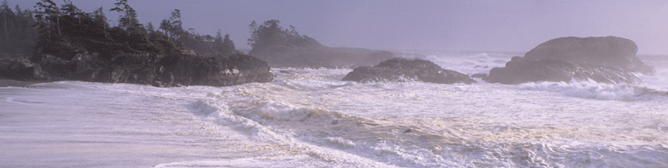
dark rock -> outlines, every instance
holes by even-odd
[[[598,82],[607,83],[612,83],[616,84],[621,83],[627,83],[631,84],[641,82],[640,79],[631,73],[617,68],[597,66],[586,64],[580,64],[569,61],[550,59],[545,59],[535,60],[518,57],[507,63],[505,68],[493,68],[488,76],[482,79],[492,83],[515,84],[530,82],[543,81],[561,82],[562,81],[567,82],[573,79],[586,81],[590,79]]]
[[[448,84],[455,83],[464,83],[469,84],[476,81],[471,80],[468,75],[453,71],[443,69],[439,66],[429,61],[417,59],[413,60],[409,60],[402,58],[394,58],[383,62],[373,67],[362,67],[356,68],[345,76],[342,80],[347,81],[367,82],[368,81],[395,81],[405,79],[427,82]]]
[[[641,80],[631,73],[636,72],[650,75],[654,74],[654,68],[645,64],[636,57],[637,47],[633,41],[622,38],[608,36],[610,37],[589,37],[585,38],[571,37],[566,37],[553,39],[543,43],[526,53],[524,57],[515,56],[502,68],[498,67],[491,69],[488,77],[484,77],[483,80],[492,83],[515,84],[540,81],[562,81],[567,82],[573,79],[578,80],[593,80],[598,82],[619,84],[620,83],[627,83],[632,84],[641,82]]]
[[[162,82],[172,83],[173,84],[177,83],[187,85],[227,86],[253,82],[268,82],[272,81],[275,75],[271,70],[269,66],[266,62],[250,56],[241,54],[236,54],[227,58],[217,57],[210,57],[206,58],[198,57],[185,57],[173,56],[163,58],[159,64],[162,72],[160,77]]]
[[[556,38],[543,43],[537,46],[525,54],[524,58],[533,59],[554,59],[570,61],[578,63],[588,64],[594,66],[604,66],[618,68],[625,71],[634,72],[639,72],[648,75],[653,75],[655,71],[654,68],[643,63],[636,55],[638,48],[636,44],[631,40],[619,37],[608,36],[606,37],[589,37],[585,38],[571,37]]]
[[[34,79],[53,80],[73,80],[112,83],[129,83],[144,84],[157,86],[207,85],[212,86],[226,86],[254,82],[271,82],[275,76],[266,62],[247,55],[237,54],[226,57],[203,57],[195,55],[170,55],[165,57],[146,55],[118,55],[109,60],[102,59],[95,54],[80,54],[75,56],[70,60],[64,60],[58,57],[46,55],[41,57],[38,65],[26,59],[0,60],[0,75],[7,78],[22,80]]]
[[[487,74],[481,73],[477,73],[470,76],[472,78],[483,78],[487,77]]]
[[[18,58],[16,59],[4,59],[0,61],[0,76],[5,78],[21,80],[38,79],[44,79],[45,74],[42,71],[41,67],[37,64],[34,63],[27,59],[23,58]]]

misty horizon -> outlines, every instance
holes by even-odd
[[[293,25],[301,34],[314,38],[326,46],[337,47],[352,47],[393,50],[426,50],[526,52],[540,43],[553,38],[571,36],[581,37],[596,36],[618,36],[634,40],[639,46],[639,54],[668,54],[668,48],[662,46],[668,42],[668,24],[662,23],[668,16],[662,14],[668,11],[668,2],[660,1],[590,1],[584,2],[562,1],[506,1],[502,2],[492,1],[461,2],[455,1],[422,1],[418,3],[403,1],[340,1],[332,2],[309,1],[128,1],[136,9],[141,23],[145,24],[149,22],[156,24],[161,20],[167,18],[174,9],[181,10],[184,28],[194,28],[198,34],[214,34],[219,30],[229,34],[239,49],[250,48],[246,43],[249,36],[248,27],[251,21],[261,22],[272,19],[280,20],[283,26]],[[88,1],[73,0],[83,11],[90,12],[102,6],[113,25],[117,21],[118,13],[108,11],[114,4],[113,0],[97,1],[93,4]],[[7,2],[13,6],[17,4],[24,9],[32,9],[37,0],[29,0],[21,1],[11,0]]]

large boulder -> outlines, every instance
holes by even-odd
[[[345,76],[342,80],[347,81],[367,82],[380,81],[393,81],[410,80],[444,84],[461,83],[469,84],[474,82],[468,75],[454,71],[444,69],[432,62],[420,59],[410,60],[402,58],[394,58],[383,62],[375,66],[371,67],[368,66],[356,68]]]
[[[511,61],[507,62],[505,67],[498,67],[491,69],[488,76],[482,79],[492,83],[515,84],[540,81],[553,81],[557,82],[562,81],[567,82],[573,80],[593,80],[599,82],[616,84],[623,83],[634,84],[642,81],[632,73],[641,73],[649,75],[654,75],[654,68],[645,64],[636,56],[637,46],[633,41],[624,38],[608,36],[609,37],[589,37],[585,38],[571,37],[563,37],[550,40],[539,45],[525,54],[524,57],[513,57]]]

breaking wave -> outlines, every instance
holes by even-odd
[[[613,84],[599,83],[592,81],[578,81],[574,82],[534,82],[521,84],[516,87],[522,90],[537,90],[555,92],[563,93],[564,95],[568,96],[592,99],[605,100],[621,100],[628,101],[647,100],[664,99],[668,98],[668,92],[641,86],[629,85],[617,85]]]

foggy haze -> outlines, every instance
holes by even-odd
[[[35,4],[43,0],[6,0],[13,10],[16,5],[43,14],[44,19],[31,20],[23,13],[14,15],[5,9],[0,16],[0,133],[0,167],[287,167],[668,167],[668,47],[668,0],[417,0],[126,0],[118,0],[120,12],[110,12],[117,0],[70,0],[64,0],[51,0],[39,10],[34,10]],[[146,25],[152,23],[155,32],[142,28],[137,22]],[[30,24],[37,25],[40,29],[29,29]],[[107,19],[98,12],[101,6]]]
[[[200,34],[215,34],[219,28],[224,33],[228,33],[239,49],[251,48],[246,44],[249,36],[248,25],[253,19],[259,23],[271,19],[279,19],[283,26],[293,25],[300,34],[309,36],[329,47],[357,47],[375,49],[400,50],[411,49],[430,50],[480,51],[513,51],[526,52],[542,42],[558,37],[571,36],[585,37],[590,36],[617,36],[634,40],[639,47],[639,54],[668,54],[668,50],[665,46],[668,42],[668,1],[618,1],[614,0],[592,1],[537,1],[523,0],[501,1],[417,1],[348,1],[214,1],[210,0],[188,1],[164,0],[129,0],[130,5],[137,11],[141,23],[152,23],[157,26],[162,19],[169,18],[171,12],[175,9],[181,10],[184,29],[193,28]],[[72,0],[75,5],[89,13],[103,5],[112,25],[117,23],[118,13],[107,11],[115,6],[113,0],[96,1],[82,0]],[[8,0],[9,5],[13,6],[19,4],[22,9],[32,9],[38,0]],[[62,1],[55,0],[59,5]]]

